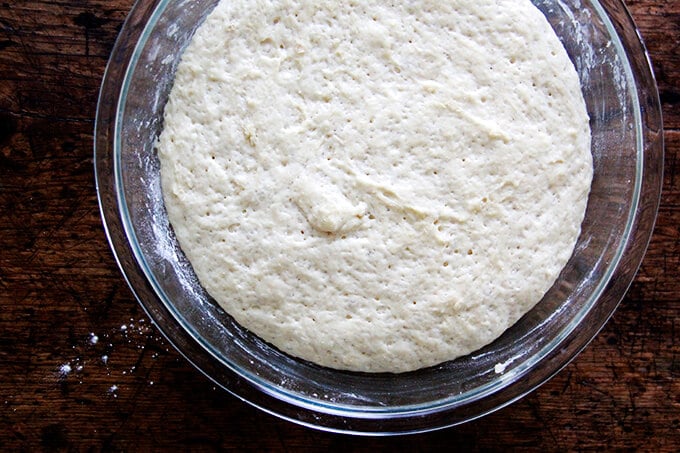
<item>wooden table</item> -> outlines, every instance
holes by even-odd
[[[92,136],[98,90],[107,59],[132,0],[34,1],[6,0],[0,4],[0,408],[0,450],[140,450],[175,447],[206,450],[235,447],[272,450],[345,448],[371,452],[374,448],[421,450],[443,447],[478,449],[508,448],[550,450],[612,447],[669,450],[680,448],[680,76],[680,2],[675,0],[640,0],[628,2],[654,61],[663,107],[666,145],[665,184],[656,230],[640,272],[616,314],[590,346],[550,382],[518,402],[483,419],[443,431],[391,439],[373,439],[321,433],[266,415],[215,387],[163,340],[144,314],[120,274],[106,240],[100,220],[93,178]]]

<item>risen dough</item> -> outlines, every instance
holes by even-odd
[[[163,192],[168,214],[180,244],[205,289],[242,325],[289,354],[326,366],[350,370],[403,372],[453,359],[491,342],[540,300],[569,258],[580,230],[592,176],[588,119],[575,68],[545,18],[528,0],[413,0],[404,2],[313,0],[231,0],[221,2],[198,30],[183,56],[165,112],[165,126],[158,143]]]

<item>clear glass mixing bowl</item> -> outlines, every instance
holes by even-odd
[[[154,142],[162,126],[162,114],[181,52],[216,0],[141,0],[136,3],[122,29],[110,59],[100,93],[95,132],[95,165],[97,188],[104,225],[118,263],[136,297],[165,336],[195,366],[222,387],[255,406],[289,420],[327,430],[368,434],[383,434],[426,431],[465,422],[501,408],[536,388],[569,362],[592,339],[614,311],[637,271],[652,232],[661,189],[663,157],[662,126],[657,89],[647,56],[632,20],[621,1],[534,0],[548,19],[577,68],[591,120],[594,180],[581,235],[572,257],[556,283],[539,304],[496,341],[469,356],[431,368],[403,374],[366,374],[331,370],[287,356],[238,326],[200,287],[169,226],[162,201]]]

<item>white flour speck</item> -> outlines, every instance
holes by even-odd
[[[72,370],[72,369],[69,363],[64,363],[66,364],[62,364],[59,369],[59,372],[62,377],[64,377],[69,374]]]
[[[102,355],[101,358],[102,362],[106,365],[108,362],[109,357],[106,355]]]
[[[517,356],[512,357],[504,362],[500,363],[497,363],[494,367],[494,372],[497,374],[501,374],[505,372],[506,368],[518,358],[522,355],[519,355]]]
[[[99,339],[97,335],[93,333],[90,333],[90,344],[94,345],[97,344],[97,343]]]
[[[123,324],[122,326],[121,324],[120,330],[124,332],[126,331],[128,327],[126,326],[128,325]]]

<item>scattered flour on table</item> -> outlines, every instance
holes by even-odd
[[[107,376],[118,374],[125,376],[131,376],[136,374],[141,355],[133,358],[137,363],[129,364],[122,363],[119,359],[116,364],[110,363],[110,356],[115,350],[115,345],[129,348],[133,347],[141,352],[146,349],[145,345],[151,341],[157,345],[153,347],[162,346],[164,350],[168,351],[160,335],[154,335],[154,331],[149,323],[143,318],[129,318],[129,322],[100,333],[91,332],[80,342],[71,346],[76,356],[58,366],[55,374],[59,381],[83,384],[87,377],[91,376],[94,371],[85,372],[86,365],[95,366],[101,370],[102,365]],[[115,385],[108,388],[107,393],[113,394],[120,386]],[[159,356],[159,352],[152,352],[149,357],[155,361]],[[154,380],[149,380],[147,385],[154,385]],[[98,358],[94,361],[90,360],[94,355]],[[150,368],[144,367],[145,371]]]
[[[164,129],[158,143],[164,201],[177,238],[203,286],[240,324],[287,353],[328,367],[373,372],[401,372],[437,364],[471,352],[494,340],[541,299],[569,258],[579,234],[592,178],[589,123],[576,71],[544,16],[528,0],[364,2],[239,0],[221,2],[200,27],[182,57],[165,111]]]

